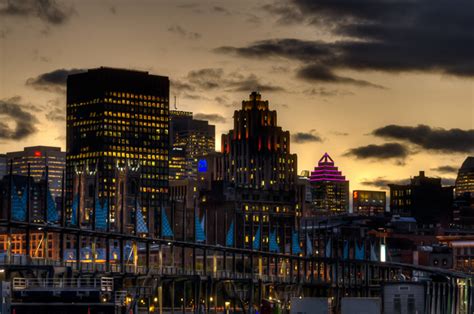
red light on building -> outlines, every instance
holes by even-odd
[[[35,157],[41,157],[42,155],[41,151],[35,151],[34,154]]]

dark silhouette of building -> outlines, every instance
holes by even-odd
[[[51,194],[55,197],[61,197],[62,193],[63,177],[66,161],[66,153],[61,151],[61,148],[57,147],[41,146],[36,146],[32,147],[25,147],[24,150],[15,152],[6,152],[6,173],[9,174],[11,169],[12,174],[26,176],[28,175],[28,164],[30,168],[30,175],[35,181],[39,181],[45,178],[46,170],[48,170],[48,181]]]
[[[158,209],[166,202],[168,191],[169,117],[169,81],[167,77],[152,75],[147,72],[100,67],[69,76],[67,82],[67,185],[69,222],[94,229],[94,208],[106,206],[110,230],[135,233],[140,233],[136,226],[141,222],[140,214],[150,230],[157,229]],[[76,198],[78,198],[77,218],[72,216]]]
[[[429,225],[441,223],[446,224],[451,220],[450,213],[453,200],[453,186],[442,187],[441,178],[434,178],[426,177],[424,171],[420,171],[419,175],[411,179],[410,184],[405,185],[389,184],[390,190],[390,210],[393,215],[408,216],[414,217],[419,225]]]
[[[198,157],[203,156],[215,151],[215,126],[208,123],[208,121],[193,119],[193,112],[188,112],[172,110],[170,113],[170,146],[169,179],[175,179],[196,178],[198,169]]]
[[[354,190],[352,194],[353,198],[353,211],[355,214],[362,215],[370,216],[379,215],[383,215],[386,210],[386,193],[383,191]]]
[[[334,161],[326,152],[321,158],[309,178],[311,186],[312,202],[312,207],[314,215],[327,215],[348,213],[349,209],[349,182],[342,174],[334,164]]]

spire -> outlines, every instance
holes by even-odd
[[[321,158],[318,163],[320,166],[325,165],[334,165],[334,161],[333,160],[329,155],[327,152],[321,157]]]

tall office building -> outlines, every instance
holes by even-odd
[[[414,217],[419,225],[427,225],[439,223],[448,223],[451,218],[451,208],[453,200],[453,186],[442,187],[441,178],[434,178],[426,177],[424,171],[420,171],[418,176],[412,178],[410,184],[405,185],[393,184],[389,184],[390,190],[390,210],[392,214],[397,215]]]
[[[254,240],[257,234],[263,247],[268,245],[269,233],[277,230],[279,240],[281,244],[286,243],[296,223],[296,217],[301,214],[301,209],[296,200],[297,159],[296,155],[290,153],[290,133],[277,125],[277,112],[269,109],[269,101],[264,101],[259,93],[252,92],[248,100],[242,101],[242,109],[234,111],[234,128],[222,136],[221,146],[223,162],[221,170],[223,173],[217,176],[222,178],[223,186],[215,195],[220,193],[224,197],[215,202],[215,208],[226,208],[234,214],[227,217],[227,226],[235,219],[234,224],[238,234],[242,235],[236,245],[248,247],[255,246]],[[221,222],[218,227],[226,224]]]
[[[53,197],[61,197],[62,193],[63,173],[65,169],[66,157],[66,153],[62,151],[60,147],[39,146],[25,147],[23,151],[10,152],[6,153],[6,173],[9,174],[11,165],[12,174],[15,175],[28,176],[28,164],[30,167],[30,174],[33,179],[38,182],[45,178],[46,166],[48,169],[48,180],[49,188]]]
[[[326,152],[321,158],[314,170],[309,177],[311,186],[312,196],[312,206],[314,215],[328,215],[346,213],[349,211],[349,182],[342,174],[335,165],[333,160]]]
[[[198,165],[198,157],[203,156],[215,151],[215,126],[208,123],[208,121],[194,119],[192,112],[178,111],[174,110],[170,112],[170,148],[169,175],[170,179],[175,179],[196,178]]]
[[[103,67],[68,76],[67,83],[67,180],[69,223],[94,228],[98,222],[94,220],[94,208],[106,207],[110,230],[136,234],[157,231],[158,208],[166,202],[168,190],[169,104],[169,81],[167,77],[152,75],[147,72],[108,68]]]
[[[371,216],[383,215],[386,210],[386,193],[383,191],[354,190],[352,194],[353,196],[353,213],[360,215]]]
[[[458,175],[455,184],[455,198],[453,206],[453,222],[455,225],[468,227],[472,228],[474,225],[474,157],[471,156],[466,158],[458,172]]]
[[[466,158],[458,172],[458,175],[456,179],[455,186],[455,194],[457,197],[468,193],[474,196],[474,157],[471,156]]]

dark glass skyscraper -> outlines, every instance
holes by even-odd
[[[136,226],[142,221],[137,215],[136,208],[140,209],[148,228],[153,229],[153,222],[157,220],[157,208],[166,201],[168,190],[169,100],[169,78],[161,76],[151,75],[147,72],[107,68],[98,68],[69,76],[67,82],[67,181],[69,220],[72,224],[77,223],[84,227],[95,227],[94,208],[106,205],[111,229],[125,232],[140,233]],[[78,213],[73,204],[76,200],[79,208]]]

